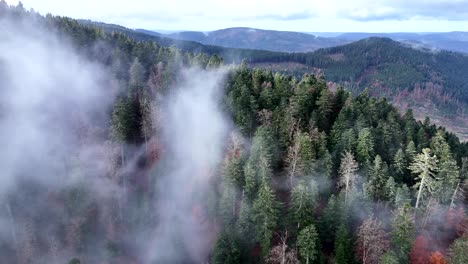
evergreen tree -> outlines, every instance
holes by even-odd
[[[385,191],[384,196],[386,200],[392,202],[390,203],[394,203],[396,198],[397,192],[397,187],[395,181],[393,177],[388,177],[384,188]]]
[[[222,218],[224,221],[225,225],[233,224],[235,222],[236,214],[237,193],[235,188],[232,184],[228,183],[223,183],[222,186],[222,192],[221,197],[219,203],[220,211]]]
[[[405,155],[403,150],[400,147],[393,158],[393,162],[392,166],[393,170],[398,177],[397,179],[402,179],[402,177],[405,173],[407,167]]]
[[[391,244],[395,251],[395,255],[400,263],[408,263],[409,260],[408,257],[415,239],[415,227],[413,218],[411,213],[409,204],[406,204],[399,208],[398,208],[392,221],[392,227],[391,238],[392,236]]]
[[[312,179],[310,184],[305,181],[306,180],[301,180],[293,189],[291,193],[291,199],[289,211],[293,222],[299,230],[302,226],[303,227],[313,223],[313,211],[317,203],[318,197],[318,189],[314,181]]]
[[[441,180],[434,182],[434,195],[438,198],[441,203],[448,203],[450,200],[459,180],[459,172],[457,164],[455,160],[453,159],[451,150],[444,137],[444,133],[442,131],[438,131],[431,141],[431,148],[438,159],[439,163],[439,169],[436,177]]]
[[[338,228],[336,235],[335,241],[334,252],[335,263],[338,264],[348,264],[353,263],[353,257],[352,244],[347,227],[343,222]]]
[[[426,148],[422,150],[422,153],[417,155],[414,159],[409,168],[413,173],[418,175],[417,179],[421,180],[413,187],[418,188],[417,195],[417,199],[416,203],[415,208],[418,208],[420,200],[423,194],[423,191],[427,189],[430,193],[432,191],[434,183],[433,177],[435,176],[434,171],[438,170],[437,163],[437,157],[433,156],[430,149]]]
[[[449,248],[449,254],[448,252],[449,258],[449,263],[454,264],[464,264],[468,263],[468,236],[462,236],[454,241]]]
[[[404,184],[396,189],[395,200],[395,207],[399,208],[400,207],[404,205],[405,203],[409,203],[411,202],[410,191],[407,185],[405,184]]]
[[[324,88],[320,93],[320,95],[316,103],[318,108],[317,111],[318,111],[317,118],[317,125],[320,130],[329,132],[330,124],[331,124],[330,119],[332,112],[333,107],[333,103],[330,92],[328,88]]]
[[[293,144],[288,148],[286,163],[288,164],[288,172],[291,186],[293,187],[294,179],[299,176],[304,176],[312,172],[313,164],[315,153],[313,153],[312,142],[308,134],[299,132],[295,135]]]
[[[382,264],[393,264],[408,263],[406,262],[400,262],[396,256],[394,252],[390,251],[388,251],[381,257],[379,263]]]
[[[368,165],[372,159],[374,155],[374,141],[371,130],[368,128],[364,128],[359,132],[356,150],[357,160],[362,164]]]
[[[219,236],[214,246],[214,247],[211,259],[211,263],[222,264],[231,264],[240,263],[241,259],[239,246],[236,240],[232,230],[223,230]]]
[[[263,180],[258,195],[253,204],[253,218],[256,231],[256,235],[257,239],[260,243],[262,250],[263,255],[266,256],[270,248],[271,240],[273,236],[273,232],[276,227],[278,222],[279,212],[279,204],[276,200],[275,194],[267,181]]]
[[[145,71],[143,66],[140,62],[138,58],[135,58],[129,70],[129,73],[130,79],[129,83],[131,87],[142,87],[144,83],[144,81]]]
[[[410,141],[407,145],[405,151],[405,156],[407,159],[407,164],[411,163],[412,162],[414,157],[415,157],[417,153],[415,143],[412,141]]]
[[[374,160],[373,165],[369,170],[368,176],[368,181],[365,183],[364,188],[367,196],[375,200],[383,200],[386,198],[386,194],[388,190],[385,189],[387,180],[388,179],[387,170],[386,164],[384,163],[379,155],[377,155]]]
[[[302,229],[299,233],[297,240],[297,245],[300,256],[304,263],[308,264],[314,262],[318,257],[320,250],[318,234],[316,229],[314,225],[309,225]]]
[[[329,199],[326,206],[323,211],[320,221],[320,227],[319,229],[321,241],[325,244],[331,246],[333,245],[333,241],[335,237],[336,231],[339,225],[341,217],[340,207],[339,202],[335,195],[332,194]]]
[[[236,227],[240,235],[240,239],[243,243],[243,248],[248,248],[254,244],[255,238],[255,225],[252,213],[253,213],[250,202],[246,197],[243,197],[240,207],[239,212],[239,216]]]

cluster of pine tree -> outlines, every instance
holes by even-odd
[[[462,195],[465,189],[468,163],[466,143],[460,143],[455,136],[431,124],[427,118],[424,122],[416,121],[410,109],[403,116],[384,99],[373,99],[365,92],[354,98],[342,87],[331,92],[324,79],[308,75],[299,80],[292,77],[257,69],[251,70],[242,65],[227,78],[225,103],[239,129],[232,137],[222,170],[221,197],[219,203],[219,215],[223,220],[224,228],[216,244],[212,259],[212,263],[300,263],[438,263],[435,258],[443,259],[450,258],[454,264],[467,261],[466,254],[461,252],[462,244],[466,247],[466,219],[464,212],[466,203]],[[419,251],[417,241],[419,237],[434,242]],[[246,146],[239,137],[246,137],[252,145]]]

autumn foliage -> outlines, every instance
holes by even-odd
[[[436,251],[432,253],[429,258],[429,263],[432,264],[447,264],[447,262],[444,257],[439,251]]]
[[[430,250],[429,249],[429,242],[427,238],[423,235],[419,235],[416,239],[413,245],[413,247],[410,253],[410,263],[413,264],[424,264],[429,263]]]

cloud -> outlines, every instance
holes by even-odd
[[[353,0],[354,5],[343,6],[339,7],[339,1],[334,1],[336,5],[337,17],[360,21],[393,20],[410,20],[414,19],[419,20],[446,20],[450,21],[467,20],[468,10],[468,0],[443,1],[439,0],[426,1],[420,0],[407,1],[395,0],[391,1],[387,0],[383,0],[379,1],[358,1],[357,5]]]
[[[251,19],[257,19],[276,20],[282,21],[299,20],[303,20],[315,17],[317,17],[317,14],[314,14],[307,11],[303,11],[303,12],[294,13],[283,15],[274,14],[270,14],[254,17]]]
[[[54,0],[23,0],[24,6],[28,8],[33,8],[43,14],[49,13],[79,18],[98,20],[123,25],[131,28],[201,30],[213,30],[221,28],[243,26],[270,29],[301,31],[349,31],[353,30],[364,31],[404,31],[409,29],[419,31],[443,31],[464,30],[468,22],[468,0],[415,0],[411,1],[403,0],[285,0],[239,0],[235,1],[215,0],[200,0],[196,1],[182,0],[163,1],[135,0],[131,2],[110,0],[72,0],[68,1]],[[374,23],[381,21],[387,22],[386,25]],[[8,0],[7,2],[13,4],[18,0]],[[443,25],[436,24],[443,21]]]

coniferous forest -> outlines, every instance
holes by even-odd
[[[265,69],[248,67],[247,63],[227,64],[221,56],[164,45],[148,40],[138,40],[121,32],[108,31],[92,24],[84,25],[71,18],[40,14],[0,1],[0,166],[2,170],[0,181],[0,263],[335,263],[339,264],[366,263],[468,263],[468,219],[467,214],[468,144],[429,120],[417,121],[411,109],[401,112],[384,98],[371,97],[367,89],[355,96],[343,87],[329,87],[324,76],[304,74],[301,78]]]

